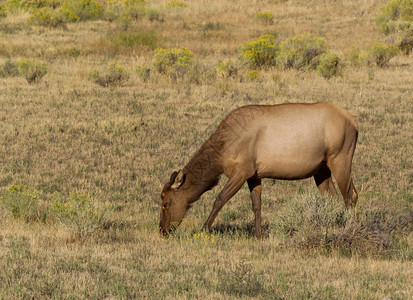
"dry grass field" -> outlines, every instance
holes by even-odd
[[[413,55],[398,54],[384,67],[368,64],[352,65],[346,57],[352,47],[367,49],[374,44],[395,42],[395,36],[379,33],[375,20],[386,0],[294,1],[197,0],[173,1],[147,0],[144,10],[135,18],[110,21],[103,18],[67,23],[55,28],[28,23],[32,10],[10,9],[0,22],[0,96],[0,299],[107,299],[236,299],[413,299]],[[253,235],[253,216],[247,185],[222,209],[215,222],[213,233],[200,231],[225,180],[195,203],[174,235],[167,239],[159,236],[158,227],[161,189],[171,173],[185,165],[229,111],[242,105],[330,101],[357,113],[360,134],[353,163],[353,177],[360,197],[356,209],[346,212],[342,199],[321,199],[312,179],[293,182],[263,182],[263,240],[257,241]],[[241,46],[265,34],[272,34],[280,42],[304,32],[324,38],[328,49],[338,54],[345,65],[340,74],[327,80],[314,71],[271,67],[258,69],[254,73],[239,59]],[[293,236],[280,234],[280,219],[297,218],[315,207],[333,210],[350,225],[301,224]],[[186,73],[161,73],[156,70],[154,50],[185,47],[193,53],[193,64]],[[31,84],[21,75],[5,71],[8,62],[14,70],[22,59],[37,59],[48,66],[44,78]],[[104,74],[112,61],[129,71],[129,78],[114,85],[102,86],[95,83],[90,74],[95,71]],[[229,60],[235,63],[236,76],[217,66]],[[258,12],[272,12],[272,20],[261,20],[255,17]],[[7,1],[0,0],[0,5],[7,7]]]

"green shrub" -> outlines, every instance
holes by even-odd
[[[108,67],[107,71],[102,76],[99,71],[94,71],[89,74],[89,79],[97,84],[98,84],[104,87],[113,86],[117,86],[121,85],[125,83],[129,80],[130,76],[130,72],[123,67],[124,66],[119,65],[115,62],[111,62]]]
[[[61,26],[62,26],[66,23],[67,19],[67,15],[63,14],[61,10],[54,10],[50,8],[47,7],[36,10],[29,18],[28,21],[29,24],[34,24],[42,26],[55,28]]]
[[[323,54],[322,54],[320,58],[319,64],[317,65],[316,70],[320,75],[327,79],[332,77],[338,75],[340,71],[342,66],[341,61],[337,54],[331,52],[327,52]]]
[[[7,0],[4,4],[4,5],[7,9],[9,11],[17,10],[18,9],[22,9],[20,0]]]
[[[61,194],[55,193],[52,197],[52,204],[50,208],[51,216],[72,230],[77,237],[86,237],[101,229],[103,229],[106,223],[109,211],[107,207],[83,194],[73,194],[69,199],[65,199]]]
[[[0,66],[0,77],[10,77],[19,75],[18,67],[18,63],[10,60],[6,60],[2,66]]]
[[[324,39],[319,37],[313,37],[308,34],[303,34],[288,39],[280,44],[276,60],[278,66],[283,69],[289,68],[293,68],[302,70],[307,69],[315,69],[319,62],[321,55],[327,51],[326,45]]]
[[[186,3],[186,2],[178,0],[173,0],[169,1],[166,5],[167,8],[178,7],[187,7],[190,5]]]
[[[40,81],[47,72],[48,68],[46,64],[42,62],[37,59],[22,59],[19,63],[18,68],[19,74],[23,76],[27,81],[27,82],[31,84]]]
[[[258,21],[268,25],[271,24],[273,24],[274,15],[272,13],[268,12],[260,12],[255,15],[255,19]]]
[[[189,70],[193,63],[193,57],[194,55],[191,51],[184,47],[179,48],[175,48],[165,49],[161,48],[155,49],[154,54],[155,59],[153,63],[158,72],[164,74],[168,74],[174,77],[181,77]]]
[[[100,18],[103,14],[103,6],[99,3],[92,0],[66,0],[60,9],[60,13],[64,15],[67,22],[75,22],[80,21]]]
[[[377,24],[378,24],[380,29],[383,33],[388,34],[399,31],[403,31],[413,27],[413,0],[392,0],[387,4],[381,7],[381,12],[376,19]]]
[[[9,187],[9,188],[7,193],[0,198],[0,204],[16,219],[20,219],[29,222],[38,221],[41,215],[38,209],[38,203],[39,199],[38,194],[36,190],[32,189],[25,185],[13,185]]]
[[[251,67],[256,68],[267,67],[274,66],[276,61],[277,44],[276,44],[274,35],[262,35],[257,39],[251,42],[244,44],[241,49],[241,59],[247,61]]]
[[[387,45],[379,43],[371,47],[365,55],[365,59],[366,59],[368,63],[375,63],[378,67],[383,67],[387,66],[391,58],[392,58],[397,55],[398,51],[398,47],[394,45]]]
[[[344,54],[345,60],[352,66],[358,66],[361,64],[362,60],[362,54],[360,48],[356,47],[357,46],[352,46],[351,48],[347,50]]]
[[[0,18],[6,17],[7,13],[6,14],[6,10],[1,4],[0,7]]]
[[[406,55],[409,55],[410,53],[413,49],[413,27],[409,29],[411,30],[407,30],[401,33],[400,36],[400,41],[398,42],[398,46],[401,51]]]

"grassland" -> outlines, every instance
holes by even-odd
[[[393,232],[383,238],[392,242],[346,250],[345,246],[302,246],[289,242],[275,233],[274,226],[277,211],[298,197],[313,197],[316,188],[311,179],[294,182],[264,182],[263,199],[264,239],[256,242],[251,231],[253,216],[246,186],[218,214],[213,238],[197,236],[224,181],[194,204],[175,235],[168,239],[160,237],[157,230],[161,189],[171,173],[184,165],[230,110],[246,104],[331,101],[358,113],[360,134],[353,165],[354,181],[359,193],[358,210],[407,216],[407,223],[412,212],[413,158],[413,56],[397,55],[384,69],[373,65],[352,66],[347,63],[340,76],[325,79],[313,71],[282,70],[275,68],[258,70],[259,78],[247,78],[248,67],[239,66],[239,76],[223,76],[210,71],[222,61],[239,60],[239,47],[263,34],[274,34],[279,41],[304,32],[325,38],[328,48],[343,57],[354,46],[365,49],[378,42],[392,42],[392,37],[381,35],[374,21],[384,1],[355,0],[351,1],[188,1],[188,7],[167,7],[167,2],[154,0],[146,2],[146,8],[159,14],[151,21],[149,13],[127,23],[99,19],[66,24],[62,27],[52,28],[28,24],[29,12],[16,9],[0,20],[0,63],[35,57],[48,65],[47,73],[38,83],[30,84],[21,76],[0,76],[0,187],[2,194],[0,209],[0,299],[31,298],[148,298],[155,299],[198,298],[217,299],[240,298],[285,299],[411,299],[413,295],[413,239],[411,223],[404,226],[402,232]],[[61,222],[49,211],[57,197],[69,200],[73,193],[83,194],[95,204],[90,211],[99,212],[98,207],[104,207],[104,220],[88,234],[79,229],[87,223]],[[179,79],[158,73],[153,66],[154,48],[185,47],[192,51],[198,67]],[[10,185],[27,185],[36,195],[35,218],[18,217],[5,205]],[[101,87],[89,79],[90,72],[105,69],[112,60],[130,70],[130,79],[119,86]],[[254,16],[259,12],[271,12],[274,16],[273,22],[258,22]],[[143,67],[150,68],[149,78],[144,77],[137,70]]]

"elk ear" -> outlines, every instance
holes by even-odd
[[[175,180],[177,175],[179,174],[177,173],[179,172],[175,171],[171,174],[169,182],[169,185],[172,185],[173,184]]]
[[[172,174],[170,184],[171,182],[171,189],[176,190],[180,188],[185,182],[186,176],[187,175],[183,173],[181,169],[178,173],[176,172],[175,172]]]

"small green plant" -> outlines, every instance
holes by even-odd
[[[139,66],[137,69],[137,73],[140,79],[141,77],[142,81],[147,82],[150,78],[151,70],[148,66],[144,65],[143,66]]]
[[[325,78],[330,78],[339,74],[342,66],[340,57],[336,54],[331,52],[327,52],[323,54],[322,54],[320,58],[319,64],[317,65],[316,70],[319,74]]]
[[[365,59],[366,59],[368,63],[374,63],[379,67],[383,67],[387,66],[391,58],[392,58],[397,55],[398,51],[399,50],[397,46],[393,45],[387,45],[379,43],[373,46],[367,51]]]
[[[324,39],[319,37],[314,37],[308,34],[301,34],[288,39],[284,42],[280,43],[276,58],[277,66],[283,69],[292,68],[303,70],[308,69],[315,69],[319,63],[319,60],[322,54],[326,52],[327,48]]]
[[[6,17],[7,15],[6,10],[1,4],[0,6],[0,18]]]
[[[224,78],[234,78],[238,76],[241,68],[240,64],[230,59],[226,60],[224,60],[219,62],[216,68],[218,72],[219,75]]]
[[[19,73],[27,80],[27,82],[31,84],[40,81],[47,72],[48,68],[46,64],[37,59],[23,59],[19,61],[18,69]]]
[[[166,5],[167,8],[180,7],[187,7],[190,5],[186,3],[186,2],[178,0],[173,0],[169,1]]]
[[[56,193],[52,195],[52,204],[50,208],[51,216],[72,230],[76,236],[83,238],[91,235],[98,230],[103,229],[106,223],[109,211],[107,207],[92,199],[88,195],[82,194],[72,194],[69,199],[65,199],[61,194]]]
[[[155,59],[153,63],[158,72],[164,74],[168,74],[174,77],[182,77],[189,70],[193,63],[193,57],[194,55],[191,51],[184,47],[179,48],[175,48],[165,49],[161,48],[155,49],[154,54]]]
[[[255,15],[255,19],[258,21],[268,25],[273,24],[274,15],[272,13],[268,12],[260,12]]]
[[[247,78],[252,81],[257,79],[261,76],[260,75],[259,71],[255,70],[250,70],[247,74]]]
[[[249,63],[251,67],[255,68],[270,67],[275,65],[276,59],[276,54],[278,48],[273,35],[262,35],[257,39],[251,42],[244,44],[241,48],[241,59]]]
[[[4,3],[5,8],[9,11],[12,11],[17,10],[22,8],[21,5],[20,0],[7,0]]]
[[[158,9],[152,8],[150,8],[145,10],[145,14],[149,21],[154,22],[152,21],[157,21],[161,19],[161,14]]]
[[[117,86],[121,85],[125,83],[129,80],[130,76],[130,72],[122,66],[117,64],[116,62],[111,62],[109,65],[105,74],[101,75],[99,71],[94,71],[89,74],[89,79],[94,82],[104,87],[113,86]]]
[[[383,33],[388,34],[395,32],[408,30],[409,28],[413,28],[413,1],[409,0],[392,0],[387,4],[381,7],[381,12],[376,19],[376,21],[380,29]]]
[[[15,219],[19,219],[23,220],[27,222],[31,222],[39,220],[41,215],[38,209],[38,205],[39,199],[37,191],[34,189],[32,189],[25,185],[13,185],[9,187],[8,192],[4,195],[0,197],[0,203]]]
[[[344,54],[345,59],[350,65],[355,67],[360,65],[362,62],[362,58],[361,53],[362,55],[360,48],[356,47],[357,46],[352,46],[351,48],[347,50]]]
[[[0,66],[0,77],[11,77],[19,75],[18,67],[18,63],[16,62],[14,62],[9,59],[5,61],[3,65]]]

